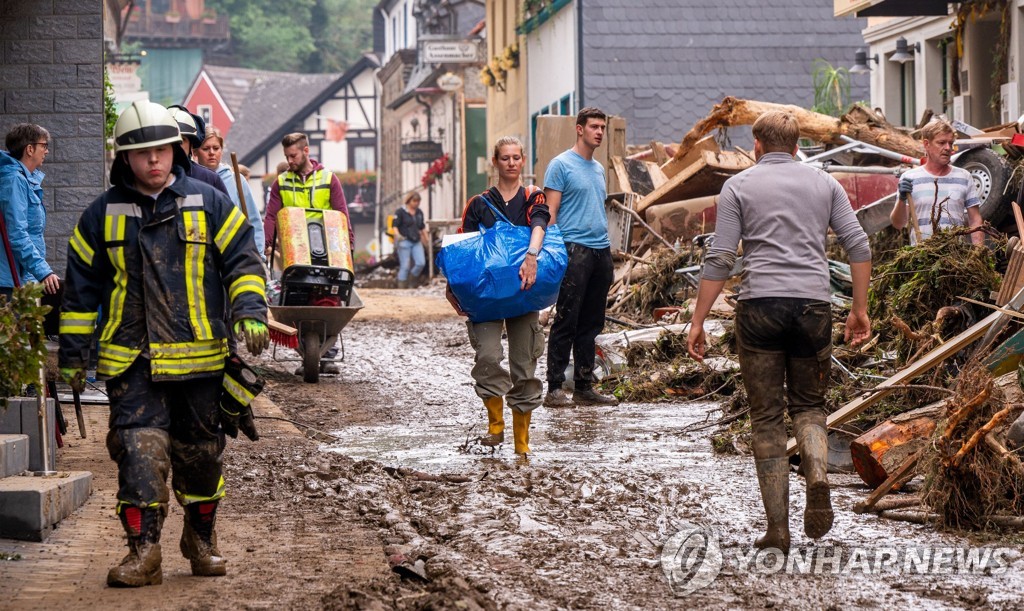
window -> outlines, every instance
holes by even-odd
[[[207,127],[213,127],[212,114],[212,105],[199,105],[197,108],[197,114],[200,115]]]
[[[372,146],[361,145],[359,146],[353,146],[351,150],[351,155],[350,168],[355,171],[365,172],[375,170],[375,148]]]
[[[912,127],[916,125],[916,97],[915,62],[909,61],[901,65],[901,125],[908,127]]]

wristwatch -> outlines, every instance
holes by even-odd
[[[532,247],[527,249],[527,255],[538,256],[539,254],[539,249],[533,248]]]

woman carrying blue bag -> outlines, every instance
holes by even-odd
[[[483,445],[494,447],[504,442],[504,398],[512,412],[514,448],[516,454],[529,454],[529,429],[532,411],[542,403],[543,385],[535,373],[538,360],[543,352],[545,341],[536,310],[518,316],[482,322],[467,321],[469,339],[476,353],[471,374],[475,382],[476,393],[482,399],[488,415],[488,434],[480,439]],[[461,232],[466,233],[492,228],[499,219],[517,226],[531,227],[529,247],[518,274],[520,291],[528,291],[537,280],[537,260],[542,248],[550,215],[542,190],[534,186],[523,187],[520,178],[524,161],[522,144],[516,137],[502,137],[494,145],[492,162],[498,171],[498,185],[471,199],[465,208]],[[502,367],[503,351],[501,341],[503,330],[507,333],[509,348],[509,372]],[[465,315],[450,288],[446,296],[460,315]]]

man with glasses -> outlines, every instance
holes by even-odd
[[[4,248],[0,248],[0,294],[10,296],[17,285],[33,282],[42,282],[45,293],[53,295],[58,292],[60,281],[47,262],[44,235],[46,217],[41,184],[45,175],[40,169],[49,151],[49,132],[39,125],[24,123],[16,125],[6,134],[5,143],[7,151],[0,151],[0,210],[3,216],[0,232],[4,233]],[[8,259],[8,244],[13,263]]]

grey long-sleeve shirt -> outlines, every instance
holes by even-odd
[[[801,164],[785,153],[767,153],[752,167],[726,181],[718,201],[715,238],[705,260],[703,276],[710,280],[727,280],[736,260],[739,243],[743,242],[743,260],[739,299],[771,297],[787,297],[830,300],[829,272],[825,250],[827,231],[831,227],[853,263],[870,261],[871,255],[867,237],[857,220],[845,191],[836,180],[823,171]]]

